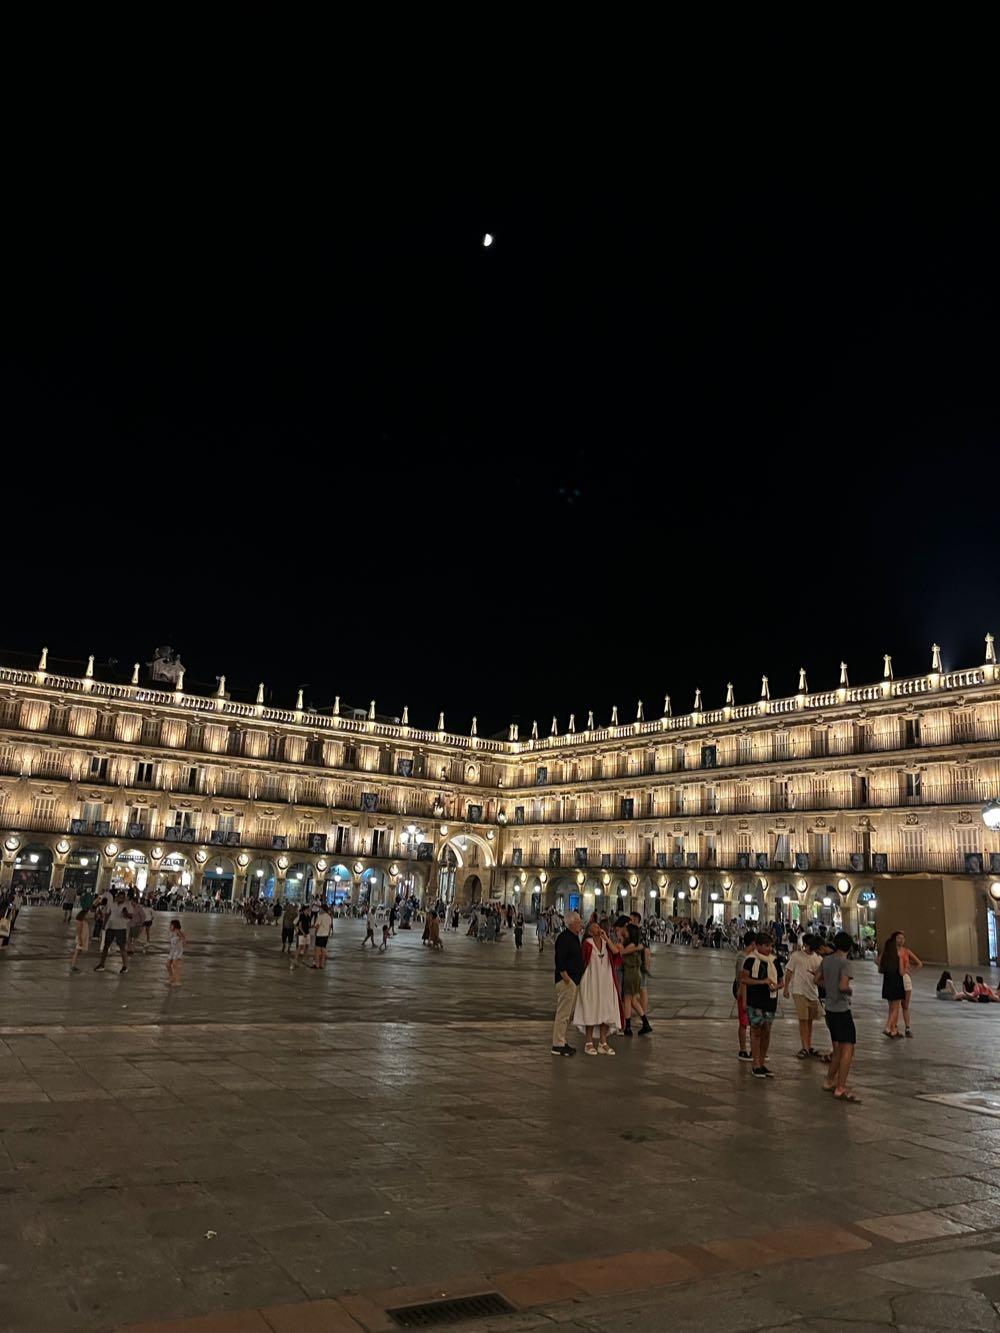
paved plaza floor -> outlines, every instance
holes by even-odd
[[[856,964],[857,1106],[838,1105],[821,1092],[822,1066],[793,1058],[799,1042],[790,1005],[775,1024],[771,1081],[755,1081],[736,1055],[731,952],[656,949],[650,1039],[617,1039],[618,1059],[555,1059],[548,1053],[553,990],[551,945],[540,958],[530,929],[519,957],[509,936],[494,946],[447,934],[442,954],[422,949],[418,932],[398,934],[383,956],[361,948],[361,925],[338,921],[326,973],[287,967],[276,931],[209,916],[189,916],[183,987],[164,986],[167,917],[156,917],[153,948],[126,975],[67,972],[70,932],[56,908],[24,910],[11,946],[0,953],[0,1329],[20,1333],[126,1329],[251,1333],[380,1333],[398,1326],[385,1311],[424,1300],[498,1291],[514,1310],[474,1327],[609,1330],[1000,1329],[1000,1117],[1000,1008],[935,1002],[930,968],[916,978],[912,1041],[887,1042],[874,964]],[[931,1097],[981,1093],[977,1110]]]

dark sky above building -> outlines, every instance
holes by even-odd
[[[773,696],[792,692],[803,664],[813,688],[835,684],[842,656],[854,681],[878,679],[887,651],[899,676],[927,669],[935,639],[948,666],[980,662],[986,630],[1000,635],[996,519],[999,218],[990,170],[961,170],[943,154],[888,159],[829,137],[753,138],[734,95],[724,144],[708,122],[635,124],[618,155],[563,126],[567,151],[549,159],[556,121],[522,162],[436,143],[433,168],[400,174],[376,153],[340,157],[329,125],[314,124],[281,154],[231,108],[92,160],[67,142],[59,169],[18,180],[4,232],[0,414],[5,442],[6,582],[2,649],[80,661],[95,652],[98,674],[121,672],[163,642],[180,649],[193,687],[224,674],[237,695],[265,679],[275,702],[348,700],[431,724],[443,707],[449,729],[485,731],[585,711],[658,714],[665,691],[686,712],[698,685],[712,706],[733,679],[738,701],[756,697],[767,672]]]

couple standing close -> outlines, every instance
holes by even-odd
[[[576,1049],[566,1041],[567,1028],[570,1022],[586,1034],[585,1055],[615,1055],[608,1042],[609,1033],[622,1029],[622,1006],[614,977],[613,956],[621,956],[623,967],[622,990],[629,1015],[633,1007],[642,1020],[641,1036],[653,1030],[640,1004],[642,946],[638,928],[629,925],[622,943],[615,943],[596,920],[591,922],[587,940],[580,946],[583,923],[579,913],[569,912],[565,919],[565,927],[555,941],[556,1011],[550,1052],[556,1056],[572,1056]],[[599,1031],[599,1045],[594,1044],[595,1028]]]

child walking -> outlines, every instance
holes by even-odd
[[[181,926],[181,921],[176,918],[170,921],[170,929],[168,951],[168,957],[166,966],[167,974],[167,984],[173,986],[181,985],[180,974],[186,939]]]
[[[390,933],[390,928],[388,923],[384,923],[382,927],[382,942],[378,947],[378,951],[386,951]]]

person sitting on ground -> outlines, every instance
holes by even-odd
[[[1000,996],[986,983],[981,975],[977,975],[975,980],[976,982],[973,997],[977,1002],[982,1003],[1000,1002]]]
[[[971,1000],[975,999],[975,981],[971,974],[966,973],[963,982],[963,993],[966,999]]]
[[[942,973],[936,988],[936,999],[941,1000],[965,1000],[971,998],[966,993],[964,989],[960,991],[956,988],[950,972],[946,970]]]

